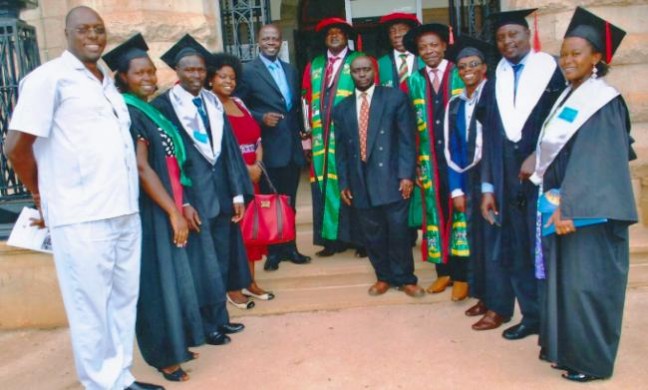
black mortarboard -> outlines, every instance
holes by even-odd
[[[202,57],[207,62],[210,60],[211,54],[207,49],[198,42],[190,35],[186,34],[166,52],[160,58],[170,67],[175,69],[179,61],[186,56],[195,55]]]
[[[500,12],[491,14],[489,18],[492,22],[494,26],[494,31],[496,31],[501,27],[507,25],[514,24],[523,26],[529,29],[529,25],[526,19],[526,17],[530,15],[538,9],[536,7],[531,9],[527,9],[507,11]]]
[[[462,58],[473,56],[477,56],[484,62],[490,59],[495,60],[499,55],[496,47],[487,42],[465,35],[457,37],[454,44],[449,46],[445,53],[445,57],[452,62],[457,63]]]
[[[417,27],[411,29],[403,38],[403,44],[408,51],[416,55],[418,54],[418,49],[416,39],[421,35],[430,32],[438,35],[444,43],[448,43],[450,34],[450,30],[449,26],[443,24],[437,23],[430,23],[428,24],[424,24]]]
[[[610,63],[612,58],[626,34],[626,32],[618,27],[595,15],[581,7],[577,7],[564,37],[579,37],[585,39],[593,45],[596,50],[604,55],[604,59],[606,63]]]
[[[138,33],[133,36],[107,53],[102,58],[111,70],[116,71],[123,72],[127,71],[130,60],[135,58],[148,57],[147,53],[149,49],[141,33]]]

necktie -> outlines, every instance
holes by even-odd
[[[438,75],[438,69],[430,69],[431,74],[432,78],[431,82],[435,93],[438,93],[439,91],[440,83]]]
[[[521,72],[524,66],[524,64],[514,64],[512,66],[514,73],[514,98],[515,98],[517,91],[518,83]]]
[[[404,54],[399,54],[399,57],[401,60],[398,71],[399,77],[399,84],[402,84],[408,77],[409,69],[408,71],[407,58],[407,54],[402,53]]]
[[[325,72],[325,80],[326,84],[325,84],[327,88],[331,85],[333,78],[333,70],[334,65],[339,59],[339,57],[330,57],[328,60],[327,66]]]
[[[197,97],[192,99],[193,104],[195,105],[203,123],[206,132],[202,132],[200,129],[194,130],[194,138],[202,143],[207,143],[211,140],[211,135],[209,119],[206,112],[201,98]]]
[[[290,111],[292,104],[292,99],[289,86],[288,87],[287,81],[280,64],[277,59],[277,62],[270,63],[270,67],[272,76],[280,90],[284,99],[286,103],[286,107],[287,111]]]
[[[369,105],[366,91],[360,94],[362,99],[360,110],[359,123],[359,134],[360,150],[361,160],[366,163],[367,153],[367,134],[369,115]]]

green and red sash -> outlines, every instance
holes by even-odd
[[[378,65],[378,69],[379,81],[380,85],[388,87],[397,87],[399,83],[398,79],[394,77],[394,67],[396,66],[393,60],[393,51],[390,51],[389,53],[383,56],[377,61]],[[415,59],[417,65],[411,74],[415,73],[415,69],[423,69],[425,66],[425,64],[420,57],[416,56]],[[400,86],[403,91],[407,93],[407,80]]]
[[[335,90],[335,95],[331,97],[333,103],[328,105],[328,112],[321,113],[324,90],[323,80],[326,64],[327,56],[319,56],[313,59],[310,70],[311,85],[310,96],[305,97],[310,103],[312,138],[312,176],[311,181],[317,180],[322,191],[322,183],[326,178],[326,185],[324,197],[324,209],[322,235],[324,239],[334,240],[338,239],[338,233],[340,202],[340,193],[335,160],[335,141],[333,124],[330,119],[332,110],[340,101],[354,93],[354,85],[350,72],[351,61],[363,53],[357,52],[351,52],[344,60],[341,66]]]
[[[469,253],[465,213],[453,212],[450,219],[445,221],[441,207],[448,207],[453,210],[452,199],[441,199],[437,187],[440,180],[437,159],[446,157],[436,155],[434,129],[429,125],[435,123],[432,110],[430,84],[423,72],[415,72],[410,77],[408,81],[410,96],[417,114],[417,158],[420,169],[421,193],[421,210],[413,210],[422,213],[423,242],[421,247],[423,260],[435,263],[446,263],[448,255],[467,257]],[[455,67],[449,67],[445,74],[441,85],[446,86],[442,90],[445,106],[450,98],[463,90],[463,83],[459,77]]]

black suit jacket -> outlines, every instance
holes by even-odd
[[[291,92],[292,104],[290,112],[286,112],[286,102],[276,82],[263,62],[259,57],[244,65],[243,74],[239,79],[239,85],[236,91],[236,95],[243,100],[260,126],[262,134],[261,138],[264,151],[263,160],[266,166],[273,168],[286,166],[292,162],[299,166],[306,164],[300,137],[301,119],[301,112],[299,75],[296,69],[290,64],[280,61],[284,71]],[[274,127],[264,126],[262,118],[266,112],[277,112],[283,114],[284,118]]]
[[[416,158],[415,133],[416,127],[415,114],[407,96],[400,89],[376,86],[371,100],[367,133],[367,162],[363,163],[360,155],[356,95],[351,95],[339,103],[333,110],[333,120],[335,124],[336,154],[337,171],[340,189],[350,188],[353,196],[352,206],[359,208],[367,208],[392,203],[403,199],[399,189],[401,179],[413,179],[415,174]]]

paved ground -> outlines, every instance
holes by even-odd
[[[425,304],[356,308],[341,310],[239,318],[248,326],[245,332],[234,336],[232,344],[222,347],[207,346],[195,349],[202,354],[199,359],[186,365],[191,377],[189,382],[178,384],[166,382],[167,389],[369,389],[445,389],[478,387],[488,389],[562,389],[575,388],[608,389],[646,389],[648,381],[645,360],[648,356],[648,339],[644,336],[648,325],[648,288],[629,290],[622,340],[615,375],[611,380],[583,385],[569,383],[559,378],[559,373],[537,359],[537,348],[532,338],[514,342],[503,340],[497,331],[479,333],[470,330],[471,320],[462,314],[470,302],[454,304],[449,301]],[[77,389],[67,330],[0,332],[0,388],[8,390],[19,389]],[[134,372],[138,379],[163,383],[163,379],[136,354]]]

